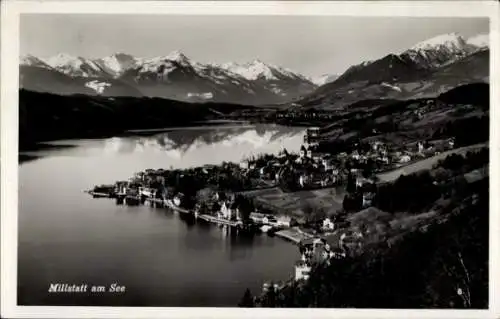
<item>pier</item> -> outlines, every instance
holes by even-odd
[[[197,216],[198,219],[201,219],[209,222],[226,225],[233,227],[238,227],[236,226],[242,225],[242,223],[238,221],[232,221],[225,219],[215,217],[210,215],[202,214]]]

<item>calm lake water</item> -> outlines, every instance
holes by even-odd
[[[278,152],[282,146],[294,151],[299,150],[305,129],[266,125],[226,125],[173,130],[149,136],[134,136],[89,140],[56,141],[50,144],[69,147],[54,148],[28,153],[40,157],[35,160],[22,163],[19,169],[19,187],[18,305],[174,306],[236,306],[248,286],[254,294],[259,291],[264,281],[285,280],[293,275],[293,264],[299,257],[298,248],[282,239],[260,235],[241,237],[225,228],[192,222],[163,208],[119,206],[111,199],[93,199],[82,191],[95,185],[127,179],[135,172],[149,168],[182,168],[232,161],[237,162],[250,154]],[[125,293],[48,293],[50,283],[99,285],[108,286],[114,283],[126,287]]]

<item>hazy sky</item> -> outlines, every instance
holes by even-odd
[[[304,16],[217,16],[143,15],[25,14],[21,18],[20,54],[31,54],[44,58],[61,52],[90,58],[107,56],[120,51],[141,57],[151,57],[165,55],[174,50],[179,50],[192,59],[203,63],[246,62],[256,59],[288,68],[310,76],[343,72],[350,65],[377,58],[391,52],[397,53],[421,41],[440,34],[455,32],[467,37],[480,33],[487,33],[489,29],[488,19],[484,18],[350,17]]]

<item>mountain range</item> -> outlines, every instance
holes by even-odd
[[[180,51],[175,51],[165,56],[150,58],[140,58],[120,52],[104,58],[90,59],[61,54],[45,59],[29,55],[21,57],[20,70],[20,87],[28,90],[66,95],[71,94],[80,94],[109,96],[158,97],[190,102],[221,102],[251,105],[274,104],[296,107],[328,109],[340,108],[365,99],[402,99],[435,96],[456,86],[469,83],[489,81],[489,35],[481,34],[465,39],[456,32],[437,36],[419,43],[399,53],[392,53],[374,61],[366,61],[350,67],[341,75],[326,74],[313,78],[258,60],[245,63],[203,64],[190,59]]]
[[[334,81],[321,86],[312,93],[295,102],[294,107],[328,109],[333,110],[345,107],[358,101],[372,99],[401,99],[434,97],[454,87],[469,83],[489,81],[489,35],[481,34],[470,38],[466,40],[456,32],[437,36],[419,43],[400,53],[392,53],[373,61],[366,61],[350,67]]]
[[[167,55],[153,58],[138,58],[121,52],[104,58],[90,59],[61,54],[45,59],[38,58],[30,55],[21,57],[20,74],[20,87],[29,90],[62,94],[81,94],[111,96],[136,96],[159,97],[191,102],[211,101],[250,104],[264,104],[286,102],[311,92],[318,86],[308,78],[295,72],[257,60],[246,63],[204,64],[193,61],[181,52],[175,51]]]

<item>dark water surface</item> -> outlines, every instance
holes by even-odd
[[[179,168],[239,160],[248,155],[264,152],[278,152],[283,145],[290,150],[298,150],[303,138],[304,129],[265,125],[236,127],[232,125],[174,130],[147,137],[137,136],[91,140],[58,141],[55,145],[71,145],[75,147],[50,148],[24,154],[38,157],[21,165],[19,171],[19,199],[18,304],[23,305],[210,306],[236,306],[246,287],[257,293],[264,281],[285,280],[293,274],[293,263],[299,256],[297,247],[280,239],[264,235],[236,236],[235,232],[215,225],[200,224],[163,209],[146,206],[134,207],[121,206],[108,199],[93,199],[82,191],[94,185],[128,179],[134,172],[148,168]],[[50,283],[75,284],[99,285],[108,286],[114,283],[126,287],[125,293],[48,293]]]

